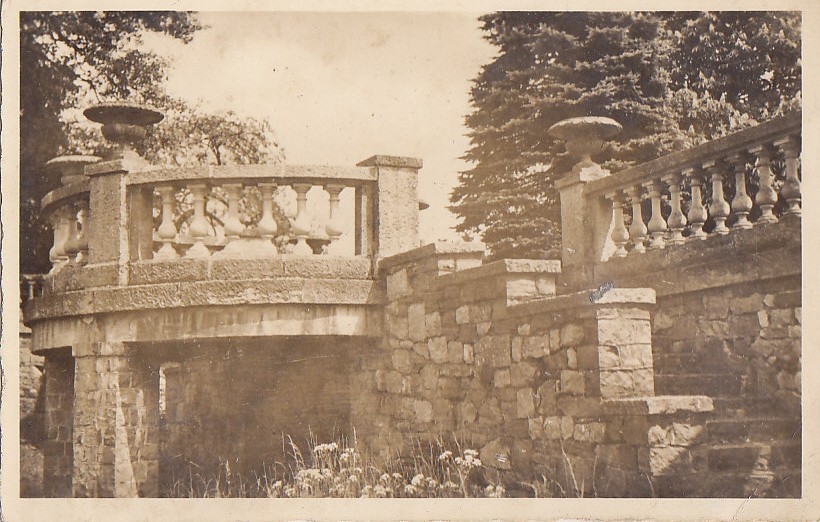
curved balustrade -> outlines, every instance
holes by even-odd
[[[585,198],[605,197],[611,207],[610,239],[614,246],[611,256],[624,257],[727,234],[801,214],[801,173],[800,169],[801,113],[795,113],[687,150],[666,156],[589,183],[584,188]]]
[[[63,186],[47,194],[41,202],[41,207],[48,223],[51,225],[53,233],[53,243],[49,253],[49,259],[52,264],[51,274],[70,264],[86,264],[88,255],[88,243],[86,235],[87,222],[89,213],[89,185],[87,181],[81,181],[76,183]]]
[[[254,258],[275,256],[280,254],[311,255],[333,253],[333,246],[348,232],[356,235],[355,255],[373,254],[363,239],[373,234],[365,229],[373,225],[372,210],[362,208],[372,203],[377,174],[370,168],[356,167],[254,165],[249,166],[205,166],[189,168],[155,168],[128,173],[125,179],[127,199],[137,201],[139,193],[148,194],[144,205],[131,204],[128,227],[133,235],[139,235],[138,230],[148,228],[150,248],[140,254],[140,259],[170,260],[181,257],[196,258]],[[54,240],[49,253],[52,274],[69,265],[85,265],[88,261],[88,241],[86,234],[91,209],[89,182],[87,178],[55,189],[42,200],[41,206],[52,227]],[[289,187],[295,195],[297,211],[292,221],[278,222],[274,215],[276,190]],[[314,186],[327,192],[326,222],[317,228],[317,216],[309,216],[308,194]],[[339,201],[346,190],[354,191],[356,223],[344,223]],[[246,205],[253,190],[261,208],[241,216],[240,207]],[[217,216],[212,209],[221,206],[221,213]],[[190,208],[183,212],[185,201]]]

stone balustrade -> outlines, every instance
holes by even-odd
[[[700,241],[801,215],[800,153],[801,149],[801,113],[794,113],[713,141],[612,174],[592,163],[573,170],[595,170],[597,175],[584,178],[583,173],[573,172],[555,184],[562,194],[562,216],[568,216],[564,225],[564,262],[566,266],[587,262],[601,262],[616,257],[637,256],[649,251],[681,246],[693,241]],[[571,227],[573,213],[584,217],[583,226]]]
[[[266,165],[197,166],[176,168],[151,166],[137,154],[137,143],[145,136],[147,127],[163,119],[159,112],[126,103],[112,103],[86,109],[88,118],[103,124],[103,134],[114,146],[114,153],[103,159],[92,156],[63,156],[49,161],[46,168],[61,179],[62,185],[46,195],[41,202],[42,211],[53,229],[53,243],[49,255],[52,267],[43,284],[44,293],[59,292],[58,287],[76,290],[104,285],[96,275],[113,271],[116,275],[115,286],[128,286],[145,263],[178,263],[185,259],[254,260],[327,254],[368,259],[374,272],[377,260],[418,246],[418,214],[417,177],[422,164],[420,159],[377,155],[351,167],[276,164]],[[295,204],[295,214],[289,219],[281,206]],[[59,280],[68,278],[76,281],[65,285]]]
[[[269,257],[284,253],[311,255],[333,252],[333,247],[347,230],[352,231],[357,224],[343,222],[340,210],[340,196],[344,190],[355,192],[355,204],[359,213],[366,202],[366,194],[374,191],[375,176],[367,169],[272,165],[268,166],[244,166],[155,170],[136,173],[127,180],[130,187],[154,193],[159,209],[158,220],[152,225],[153,259],[206,258],[212,255],[218,258],[242,258]],[[274,216],[275,193],[281,187],[289,187],[295,194],[297,211],[286,236]],[[323,189],[328,195],[327,219],[317,234],[307,206],[307,194],[314,186]],[[192,210],[189,220],[182,220],[178,208],[179,202],[184,201],[187,194],[190,199]],[[247,212],[243,221],[240,215],[240,206],[248,207],[252,191],[261,208],[256,212]],[[360,222],[354,236],[360,238],[367,237],[366,223]],[[355,245],[355,255],[367,255],[366,245],[360,242]],[[222,209],[221,216],[208,212],[211,202]],[[147,221],[152,216],[143,216]]]

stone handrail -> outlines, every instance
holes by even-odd
[[[609,192],[642,182],[649,178],[660,178],[665,173],[700,167],[705,162],[724,159],[735,153],[743,153],[751,147],[762,144],[769,144],[782,137],[801,135],[802,113],[796,112],[691,148],[670,154],[627,169],[602,179],[591,182],[585,187],[585,193],[590,196]]]
[[[565,251],[571,245],[570,255],[565,252],[565,262],[601,262],[613,257],[623,257],[722,235],[801,214],[800,158],[801,142],[801,112],[796,112],[686,150],[674,153],[610,175],[595,165],[591,167],[601,173],[588,180],[573,181],[572,175],[556,184],[562,192],[562,217],[570,217],[583,206],[586,224],[582,227],[569,227],[570,235],[564,233]],[[571,190],[580,182],[584,184],[576,199]],[[584,255],[571,256],[580,249]],[[586,238],[572,237],[584,233]],[[782,172],[776,171],[782,163]]]
[[[331,182],[337,182],[349,185],[359,183],[376,181],[376,176],[367,168],[359,167],[316,165],[261,164],[259,165],[206,165],[183,168],[153,168],[132,173],[127,180],[127,185],[155,185],[164,183],[197,180],[203,181],[208,180],[247,182],[261,179],[284,179],[292,183],[312,183],[316,185]],[[90,167],[88,172],[93,172],[94,167]]]

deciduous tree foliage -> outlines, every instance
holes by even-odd
[[[473,167],[463,173],[451,197],[453,211],[463,219],[457,231],[480,235],[496,257],[560,257],[560,200],[552,184],[572,166],[561,143],[547,135],[548,128],[561,119],[578,116],[609,116],[622,124],[625,130],[603,157],[605,167],[615,171],[747,126],[799,105],[800,77],[800,17],[789,13],[501,13],[481,17],[486,38],[499,48],[498,56],[481,70],[470,93],[474,110],[466,119],[472,146],[465,156]]]

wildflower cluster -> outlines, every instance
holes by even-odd
[[[390,461],[380,466],[374,465],[355,448],[334,442],[314,445],[307,458],[303,458],[300,449],[291,441],[295,465],[283,476],[259,479],[254,489],[249,488],[241,489],[243,496],[262,496],[278,498],[318,497],[353,498],[359,497],[374,498],[438,498],[471,496],[500,497],[504,494],[503,486],[485,483],[483,466],[476,450],[466,449],[459,455],[441,448],[438,454],[432,453],[424,458],[422,450],[414,457],[412,466],[408,467],[399,460]],[[237,491],[223,491],[222,484],[232,485],[229,478],[221,481],[207,482],[204,492],[198,491],[197,496],[236,496]],[[232,476],[226,468],[226,477]]]

